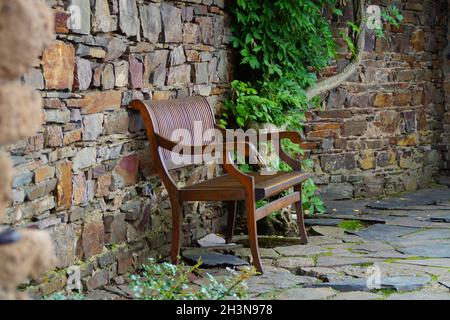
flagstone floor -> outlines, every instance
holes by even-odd
[[[305,300],[328,299],[338,300],[407,299],[450,299],[450,189],[436,188],[419,191],[381,200],[357,200],[328,202],[328,213],[307,220],[310,236],[308,245],[291,244],[282,246],[282,239],[270,246],[270,241],[260,241],[269,244],[260,249],[266,272],[262,275],[253,277],[248,282],[251,299],[286,299]],[[89,298],[112,298],[130,293],[124,286],[109,286],[90,294]],[[235,249],[235,255],[245,258],[250,256],[249,248]],[[342,223],[342,221],[360,221],[361,230],[347,230],[344,226],[355,226],[354,222]],[[223,270],[209,269],[210,274],[223,274]]]

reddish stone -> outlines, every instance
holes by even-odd
[[[308,138],[332,138],[337,136],[337,131],[333,130],[319,130],[315,131],[312,131],[308,133]]]
[[[125,219],[125,213],[121,213],[116,215],[109,215],[104,217],[105,237],[105,242],[108,244],[118,244],[126,241],[126,231],[127,231]]]
[[[88,258],[95,255],[99,254],[103,251],[104,241],[104,228],[102,215],[100,211],[96,211],[91,213],[87,218],[83,228],[81,241],[84,254],[84,258]]]
[[[42,63],[45,81],[45,89],[54,89],[58,90],[71,89],[73,85],[75,62],[75,50],[72,44],[59,41],[55,41],[52,45],[45,50],[42,57]]]
[[[58,208],[63,209],[68,209],[71,207],[72,193],[72,162],[65,161],[57,164],[56,167],[56,175],[58,179],[57,190]]]

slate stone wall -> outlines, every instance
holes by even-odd
[[[310,156],[315,160],[316,180],[321,185],[320,192],[327,199],[346,199],[354,197],[373,197],[426,187],[431,183],[438,172],[445,164],[442,157],[448,158],[448,145],[448,116],[445,112],[442,69],[443,65],[443,51],[447,44],[447,1],[429,1],[410,0],[401,2],[400,7],[405,19],[398,31],[387,25],[386,38],[376,39],[369,33],[366,38],[365,56],[357,74],[325,98],[323,111],[311,112],[306,133],[308,140],[304,147],[311,149]],[[333,74],[347,65],[349,56],[348,50],[342,45],[337,65],[326,72]],[[371,1],[371,4],[384,5],[390,1]],[[447,129],[444,140],[441,139],[443,128]],[[351,8],[343,14],[352,17]],[[340,31],[341,24],[337,23],[336,34]]]
[[[151,165],[148,161],[148,145],[140,116],[125,108],[133,98],[166,99],[199,94],[207,97],[215,107],[229,85],[230,69],[227,52],[229,36],[223,0],[158,1],[128,0],[47,0],[56,13],[57,35],[55,43],[45,52],[32,71],[24,77],[24,82],[31,85],[41,92],[45,102],[45,121],[42,131],[34,137],[10,147],[16,171],[13,187],[13,200],[6,214],[6,223],[17,226],[33,226],[50,232],[55,244],[59,271],[35,284],[31,290],[44,294],[63,288],[67,281],[66,268],[76,265],[80,268],[83,286],[91,291],[153,256],[169,252],[171,212],[166,193],[158,179],[151,175]],[[186,244],[213,231],[219,230],[223,221],[218,204],[197,204],[186,210],[184,232]],[[214,167],[179,173],[178,179],[183,183],[190,183],[214,173]]]

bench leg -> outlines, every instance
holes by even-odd
[[[247,226],[248,232],[249,242],[252,255],[253,263],[258,272],[262,274],[264,272],[260,256],[258,243],[257,228],[256,212],[255,203],[253,199],[246,199],[246,204]]]
[[[308,239],[304,221],[304,217],[302,199],[302,185],[300,184],[294,187],[294,191],[300,193],[300,201],[296,202],[295,205],[295,209],[297,217],[297,221],[302,245],[303,244],[307,244],[308,243]]]
[[[226,242],[231,244],[233,236],[234,232],[236,218],[237,208],[237,201],[229,201],[227,202],[228,210],[228,220],[227,225]]]
[[[183,217],[182,206],[182,202],[171,198],[172,214],[172,231],[171,254],[171,260],[173,264],[177,264],[180,256],[181,239],[182,229],[181,230]]]

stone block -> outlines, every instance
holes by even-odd
[[[121,188],[128,186],[133,185],[137,182],[138,172],[138,159],[137,154],[132,154],[122,158],[117,164],[112,173],[112,177],[113,185],[114,189]]]
[[[55,173],[55,167],[47,165],[43,165],[45,166],[40,167],[34,171],[34,181],[35,183],[39,183],[45,180],[47,180],[54,177]]]
[[[366,120],[349,120],[351,121],[347,121],[342,125],[341,132],[342,136],[360,136],[365,134],[368,125]]]
[[[77,172],[82,169],[84,169],[93,166],[96,162],[96,148],[94,147],[88,147],[78,151],[73,159],[73,169],[76,173]]]
[[[106,235],[105,236],[105,242],[108,244],[119,244],[126,241],[126,230],[125,213],[120,213],[112,215],[106,215],[104,218],[104,223]]]
[[[145,66],[144,79],[144,86],[148,87],[150,83],[158,87],[163,87],[165,84],[167,72],[167,66],[168,56],[169,50],[156,50],[156,51],[146,55],[144,62]]]
[[[70,209],[72,202],[72,162],[67,161],[63,161],[56,164],[56,176],[58,180],[57,187],[57,203],[59,209]]]
[[[106,110],[116,110],[120,108],[122,101],[122,93],[119,91],[103,91],[105,92],[98,91],[87,93],[82,99],[71,99],[66,101],[69,107],[76,107],[81,108],[81,112],[84,114],[88,114],[99,113]]]
[[[136,57],[130,56],[129,59],[129,66],[130,84],[133,89],[139,89],[143,87],[143,77],[144,67],[142,62],[138,59]]]
[[[85,206],[88,202],[87,185],[86,177],[84,173],[78,173],[80,174],[75,174],[72,179],[73,189],[72,200],[72,204],[75,205],[81,205]]]
[[[87,90],[90,86],[92,79],[93,72],[92,69],[92,63],[88,60],[81,58],[77,58],[76,61],[76,70],[74,83],[74,87],[82,91]]]
[[[193,65],[193,80],[195,84],[205,84],[208,82],[209,78],[208,67],[208,63],[204,62],[205,63],[197,63]]]
[[[109,7],[108,0],[95,0],[95,7],[93,19],[93,32],[101,32],[105,33],[115,31],[117,28],[117,24],[111,15],[110,9]]]
[[[157,4],[149,3],[150,4],[141,5],[139,8],[143,33],[144,37],[152,43],[158,43],[159,39],[162,29],[162,25],[160,8]]]
[[[128,85],[128,81],[129,65],[127,61],[118,61],[114,63],[115,82],[115,86],[120,88],[121,87],[127,87]]]
[[[119,24],[120,28],[125,35],[129,37],[136,36],[140,33],[140,25],[137,5],[135,0],[119,0]]]
[[[54,250],[57,259],[56,268],[65,268],[75,264],[76,260],[76,251],[77,243],[76,226],[71,224],[60,224],[50,230],[50,234],[53,242]]]
[[[164,32],[164,38],[165,42],[172,43],[181,43],[183,40],[183,36],[181,16],[181,10],[168,2],[163,2],[161,6],[162,21]]]
[[[170,86],[180,86],[185,85],[190,83],[191,75],[191,66],[186,64],[184,65],[183,65],[172,67],[169,70],[167,81],[167,85]]]

